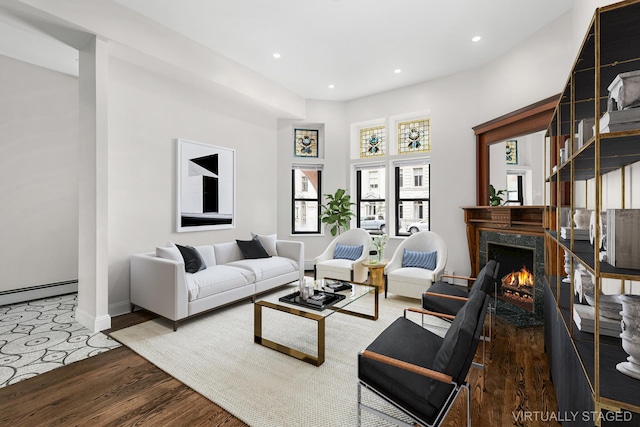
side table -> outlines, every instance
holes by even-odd
[[[373,263],[368,260],[361,263],[368,268],[370,276],[369,284],[378,288],[378,293],[382,293],[384,290],[384,276],[383,278],[384,269],[389,262],[385,260]]]

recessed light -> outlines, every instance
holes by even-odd
[[[398,74],[402,72],[402,70],[400,69],[396,69],[395,68],[394,73]]]
[[[477,42],[481,40],[481,36],[476,36],[472,38],[472,40],[473,42]]]
[[[328,88],[332,89],[336,86],[334,84],[330,84],[329,83]]]
[[[273,58],[278,59],[282,56],[278,53],[273,53]]]

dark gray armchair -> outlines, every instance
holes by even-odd
[[[472,363],[480,338],[489,298],[484,291],[478,290],[471,295],[458,312],[443,338],[422,327],[405,317],[398,318],[377,337],[374,342],[358,355],[358,426],[363,410],[400,425],[413,426],[362,402],[362,388],[369,390],[393,405],[417,423],[427,426],[440,425],[452,404],[463,389],[466,389],[467,425],[470,425],[470,401],[469,388],[466,377]]]

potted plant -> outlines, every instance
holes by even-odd
[[[330,231],[333,237],[340,233],[344,229],[349,229],[349,222],[355,215],[351,210],[351,206],[356,204],[351,202],[350,195],[348,195],[344,189],[337,189],[335,194],[325,194],[327,201],[327,205],[321,205],[322,211],[320,215],[321,222],[331,227]]]
[[[502,195],[507,191],[505,190],[500,190],[496,191],[493,185],[490,185],[490,205],[493,206],[498,206],[502,205],[503,201]]]

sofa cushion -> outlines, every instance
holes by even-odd
[[[176,246],[172,242],[170,247],[169,245],[162,247],[156,247],[156,256],[165,259],[167,259],[179,262],[185,262],[180,252]]]
[[[437,262],[437,252],[426,252],[412,251],[404,248],[402,262],[402,267],[414,267],[426,269],[430,270],[434,270],[436,266]]]
[[[254,238],[257,236],[262,245],[266,251],[270,256],[276,256],[278,255],[276,246],[277,236],[276,234],[267,235],[263,235],[252,233],[252,237]]]
[[[362,255],[363,247],[362,245],[358,246],[354,246],[344,245],[337,243],[335,247],[333,258],[336,259],[346,259],[354,261],[358,259]]]
[[[418,285],[422,286],[425,284],[425,280],[429,280],[434,281],[434,276],[433,271],[421,268],[414,267],[398,268],[387,274],[388,281],[394,280],[392,281],[404,282]]]
[[[208,268],[205,262],[202,258],[199,253],[194,247],[190,246],[184,246],[176,244],[176,246],[182,255],[185,263],[185,271],[188,273],[195,273],[199,271]]]
[[[207,267],[211,266],[216,265],[215,253],[212,245],[202,245],[200,246],[195,246],[195,248],[201,256]]]
[[[243,286],[251,283],[255,281],[255,274],[248,270],[226,265],[215,265],[195,273],[186,275],[186,279],[189,292],[189,301],[191,301],[213,295]]]
[[[257,235],[250,240],[246,241],[236,239],[237,244],[241,251],[245,259],[253,259],[266,258],[270,257],[270,256],[262,245]]]
[[[250,259],[231,262],[225,265],[241,268],[249,271],[255,274],[256,281],[265,280],[298,270],[298,263],[291,259],[283,257],[270,257],[268,258]]]

